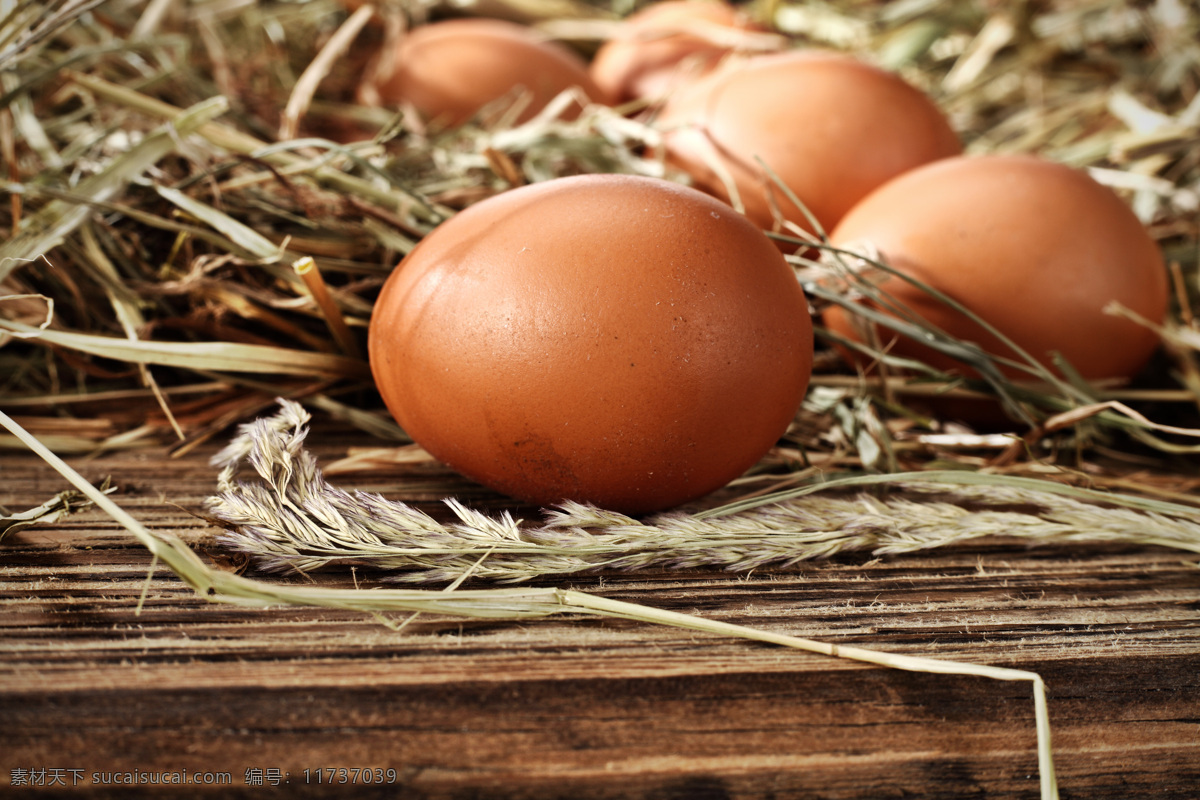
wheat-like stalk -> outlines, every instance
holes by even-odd
[[[278,414],[249,423],[213,461],[219,466],[218,493],[206,502],[210,512],[230,528],[220,538],[223,545],[252,556],[264,569],[305,571],[336,563],[364,564],[393,571],[395,581],[448,583],[468,575],[502,583],[602,569],[613,570],[716,568],[735,572],[790,564],[843,552],[867,551],[877,555],[909,552],[990,536],[1019,537],[1038,542],[1113,541],[1161,545],[1200,553],[1200,513],[1170,504],[1111,505],[1128,499],[1040,481],[990,476],[975,484],[948,483],[954,477],[940,473],[897,477],[889,495],[817,493],[789,497],[726,513],[665,513],[642,520],[571,501],[549,511],[541,524],[525,524],[506,512],[492,517],[447,499],[455,520],[444,523],[409,505],[372,493],[346,490],[327,482],[305,444],[310,417],[300,404],[283,400]],[[239,480],[243,463],[253,468],[258,480]],[[883,476],[867,476],[862,482],[878,482]]]

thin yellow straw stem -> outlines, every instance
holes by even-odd
[[[356,359],[361,358],[361,350],[356,339],[346,323],[341,311],[329,291],[326,283],[314,259],[309,256],[304,256],[293,263],[293,268],[302,281],[315,302],[338,345],[344,354]]]

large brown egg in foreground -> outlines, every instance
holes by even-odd
[[[1119,304],[1156,324],[1162,321],[1168,308],[1168,287],[1160,250],[1128,206],[1112,191],[1083,172],[1030,156],[988,156],[945,160],[908,173],[883,186],[854,208],[831,234],[832,243],[852,250],[868,241],[890,266],[948,295],[1002,332],[1046,367],[1057,351],[1083,377],[1094,380],[1133,377],[1159,344],[1157,335],[1140,324],[1105,311],[1110,304]],[[975,342],[991,353],[1019,360],[1019,356],[978,324],[900,277],[887,277],[879,287],[958,340]],[[878,337],[893,354],[915,357],[944,370],[972,376],[973,372],[950,357],[880,327]],[[862,342],[851,314],[833,306],[824,315],[824,323],[834,332]],[[1011,378],[1030,379],[1029,374],[1012,367],[1001,367]]]
[[[384,400],[401,426],[429,452],[467,476],[516,498],[545,505],[573,499],[628,513],[654,512],[695,499],[724,485],[758,461],[784,433],[804,396],[812,365],[812,329],[803,292],[775,245],[741,215],[707,195],[667,181],[619,175],[567,177],[515,189],[471,206],[441,225],[404,259],[382,288],[369,330],[370,364]]]
[[[820,51],[793,51],[747,59],[687,85],[669,99],[655,125],[663,132],[666,159],[689,173],[699,188],[730,201],[726,180],[731,178],[748,217],[763,229],[775,228],[774,206],[786,220],[812,232],[807,216],[787,196],[771,173],[790,189],[828,232],[856,202],[885,182],[909,169],[962,152],[960,142],[939,108],[928,97],[896,75],[848,56]]]
[[[406,33],[394,49],[382,55],[376,81],[366,83],[359,99],[371,105],[411,105],[426,119],[448,127],[464,124],[487,105],[527,93],[528,103],[517,116],[517,124],[531,119],[562,91],[577,87],[590,99],[601,103],[605,98],[590,76],[584,59],[564,46],[542,39],[532,29],[502,20],[476,18],[440,21],[419,26]]]

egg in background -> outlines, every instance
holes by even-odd
[[[659,100],[684,84],[714,70],[722,60],[737,51],[738,34],[761,33],[766,29],[754,23],[744,10],[720,0],[663,0],[643,7],[624,19],[620,33],[599,47],[590,65],[590,72],[596,83],[615,105],[636,100]]]
[[[682,88],[668,99],[654,124],[662,132],[665,160],[688,173],[697,187],[731,203],[741,202],[747,216],[765,230],[780,230],[776,214],[808,232],[814,232],[805,212],[787,197],[779,182],[795,194],[825,232],[832,230],[853,205],[883,183],[917,166],[962,153],[961,143],[940,109],[930,98],[897,75],[850,56],[825,51],[797,50],[742,59]]]
[[[515,118],[514,125],[530,120],[563,91],[577,87],[591,102],[607,102],[608,98],[592,80],[585,59],[566,46],[545,39],[529,27],[497,19],[473,18],[438,21],[418,26],[404,33],[395,46],[380,54],[379,61],[359,91],[359,101],[366,105],[397,107],[410,104],[425,120],[445,128],[463,125],[490,104],[527,92],[528,103]],[[577,103],[565,116],[577,115],[581,108]]]
[[[868,242],[889,266],[937,289],[988,322],[1044,366],[1058,373],[1052,358],[1057,352],[1085,379],[1127,381],[1141,370],[1160,343],[1155,331],[1107,310],[1117,303],[1156,325],[1165,319],[1169,303],[1168,279],[1159,247],[1119,195],[1079,170],[1035,156],[993,156],[948,158],[904,174],[876,190],[849,211],[830,235],[831,244],[853,250]],[[900,277],[882,277],[879,288],[955,339],[977,343],[990,353],[1021,361],[1020,356],[982,326]],[[876,334],[888,352],[914,358],[953,374],[976,377],[975,372],[950,356],[881,327]],[[853,313],[833,305],[823,312],[823,323],[832,332],[858,342],[866,341]],[[1011,379],[1032,380],[1028,372],[1001,364],[1001,371]]]

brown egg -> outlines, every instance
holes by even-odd
[[[548,505],[569,499],[628,513],[644,513],[682,504],[719,488],[757,462],[787,429],[804,395],[812,365],[812,327],[803,291],[776,247],[741,215],[707,195],[665,180],[620,175],[584,175],[531,184],[479,202],[446,221],[418,245],[388,279],[375,306],[369,333],[370,362],[381,394],[398,423],[428,451],[470,478],[522,500]]]
[[[1110,303],[1118,303],[1155,322],[1163,320],[1168,308],[1168,286],[1160,250],[1130,209],[1116,194],[1081,171],[1031,156],[989,156],[948,159],[910,172],[884,185],[857,205],[831,234],[832,244],[852,248],[869,241],[890,266],[946,294],[991,324],[1044,365],[1052,366],[1052,353],[1059,352],[1085,379],[1130,378],[1143,366],[1159,343],[1156,334],[1128,319],[1105,312]],[[879,286],[931,323],[961,340],[977,343],[988,352],[1016,359],[1017,354],[973,321],[901,278],[888,276]],[[976,374],[952,358],[880,327],[878,336],[895,354],[914,357],[940,369],[966,375]],[[834,333],[862,342],[849,313],[833,306],[824,313],[824,323]],[[1013,368],[1001,368],[1012,378],[1030,379],[1029,374]]]
[[[597,85],[617,104],[637,99],[659,99],[686,80],[694,79],[713,70],[721,60],[734,50],[732,44],[719,40],[722,32],[762,30],[734,6],[717,0],[664,0],[644,7],[626,18],[624,31],[598,48],[589,70]]]
[[[720,171],[730,177],[750,219],[764,229],[777,229],[772,206],[801,228],[812,230],[805,216],[769,174],[773,172],[809,209],[825,231],[831,230],[854,204],[884,182],[914,167],[962,152],[960,142],[936,104],[898,76],[848,56],[820,51],[794,51],[746,59],[686,86],[668,100],[656,124],[663,133],[666,158],[690,174],[698,187],[720,198],[732,200]]]
[[[380,77],[360,90],[360,101],[375,105],[411,104],[426,119],[452,128],[469,120],[487,104],[507,98],[515,99],[522,90],[528,92],[529,102],[515,121],[527,122],[563,91],[577,86],[591,99],[600,103],[606,99],[588,74],[586,61],[568,48],[542,39],[534,31],[519,24],[490,19],[455,19],[419,26],[406,33],[395,48],[383,56],[376,74]]]

